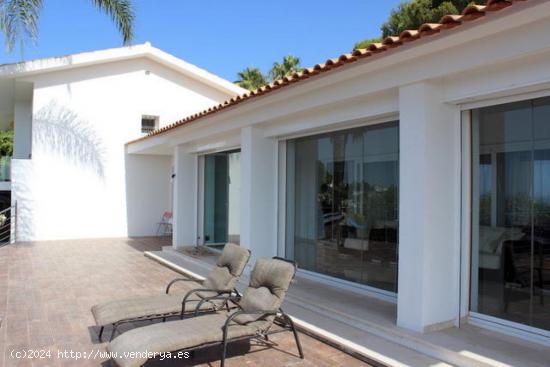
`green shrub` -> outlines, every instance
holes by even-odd
[[[13,129],[9,129],[4,131],[0,131],[0,156],[9,156],[11,157],[13,153],[13,141],[14,133]]]

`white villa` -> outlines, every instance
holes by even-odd
[[[396,305],[395,326],[424,334],[471,324],[503,334],[518,344],[533,343],[550,350],[550,0],[489,0],[486,6],[469,6],[461,16],[446,16],[440,21],[332,59],[251,93],[147,44],[0,66],[0,127],[15,121],[15,145],[11,178],[12,203],[17,202],[17,241],[77,238],[142,236],[154,235],[162,212],[173,212],[173,248],[200,244],[215,247],[231,241],[251,249],[253,257],[278,255],[298,261],[300,275],[332,287],[340,287]]]
[[[187,115],[198,112],[244,92],[240,87],[153,47],[149,43],[130,47],[99,51],[0,66],[0,127],[4,128],[13,121],[15,133],[11,178],[12,202],[17,202],[18,218],[16,237],[18,241],[78,238],[143,236],[155,234],[162,213],[171,209],[171,157],[156,155],[126,155],[125,143]]]

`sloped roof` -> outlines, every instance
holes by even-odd
[[[153,60],[189,77],[200,81],[229,95],[241,95],[245,90],[237,85],[194,65],[152,46],[149,42],[143,44],[86,52],[63,56],[46,58],[0,65],[0,78],[15,78],[94,65],[111,62],[140,58],[144,57]]]
[[[432,35],[437,33],[448,32],[464,24],[483,17],[489,12],[496,12],[509,7],[515,3],[529,1],[527,0],[488,0],[485,5],[468,5],[460,15],[444,15],[438,23],[425,23],[415,30],[405,30],[398,36],[388,36],[380,43],[373,43],[362,49],[357,49],[351,53],[343,54],[338,57],[326,60],[325,62],[303,70],[290,76],[273,82],[256,90],[247,92],[227,100],[220,104],[153,131],[147,135],[132,141],[127,144],[134,143],[170,131],[251,99],[294,84],[325,73],[356,61],[384,53],[384,52]]]

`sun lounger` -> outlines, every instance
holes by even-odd
[[[281,307],[288,288],[294,276],[296,268],[295,263],[279,258],[259,258],[251,275],[250,284],[237,304],[238,308],[229,312],[220,312],[201,315],[197,317],[145,326],[131,330],[115,338],[107,347],[117,365],[121,367],[133,367],[140,366],[147,362],[149,356],[160,353],[189,352],[200,348],[217,345],[222,346],[220,357],[222,367],[224,366],[228,342],[239,340],[257,338],[261,340],[268,340],[268,335],[283,331],[293,331],[300,358],[304,358],[298,335],[291,318],[282,311]],[[278,326],[273,328],[275,322]]]
[[[168,317],[178,315],[182,318],[191,311],[195,312],[197,308],[202,312],[215,311],[224,307],[228,307],[227,299],[238,295],[235,287],[250,257],[250,251],[235,244],[227,244],[219,258],[216,265],[210,272],[206,279],[201,282],[188,278],[177,278],[169,283],[164,294],[116,300],[94,305],[91,310],[97,325],[101,327],[99,335],[100,341],[105,326],[112,325],[111,340],[117,329],[121,324],[147,320],[161,319],[165,320]],[[177,282],[190,281],[198,283],[196,287],[185,294],[171,294],[170,289]]]

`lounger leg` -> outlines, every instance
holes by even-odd
[[[100,342],[102,341],[101,338],[102,340],[102,335],[104,330],[104,326],[101,326],[100,331],[98,337]]]
[[[184,318],[185,308],[185,302],[183,302],[182,305],[182,307],[180,315],[180,319],[183,319]]]
[[[220,367],[224,367],[226,354],[227,350],[227,330],[228,326],[227,323],[223,330],[222,349],[222,353],[220,361]]]
[[[222,353],[220,363],[220,367],[224,367],[226,354],[227,348],[227,342],[225,339],[223,342],[222,349]]]
[[[283,314],[286,321],[289,325],[294,335],[296,344],[298,349],[299,353],[301,359],[304,359],[304,356],[302,348],[297,331],[292,320],[288,315],[284,314]]]
[[[165,322],[166,321],[166,317],[163,317],[162,320],[162,322]]]
[[[115,334],[117,328],[117,324],[113,324],[112,333],[111,331],[110,341],[112,341]]]

